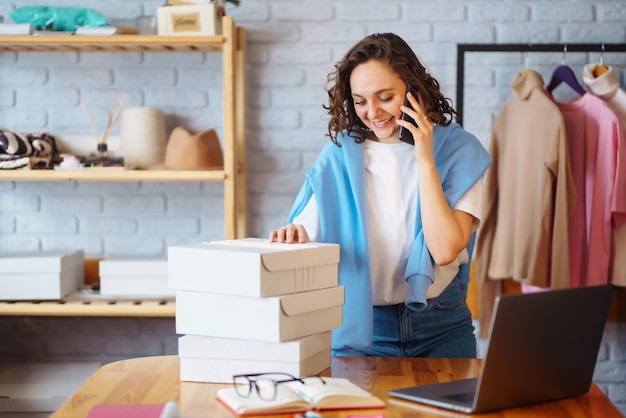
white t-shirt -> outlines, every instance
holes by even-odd
[[[373,302],[375,306],[401,303],[405,301],[409,291],[409,286],[405,280],[406,265],[414,240],[415,219],[418,188],[418,172],[412,145],[404,143],[385,144],[367,140],[363,143],[366,172],[365,182],[367,201],[367,222],[372,280],[372,290]],[[435,266],[435,281],[427,291],[427,298],[437,297],[455,277],[460,265],[468,261],[467,251],[463,250],[455,261],[445,266]],[[475,218],[473,230],[478,228],[480,221],[480,207],[482,196],[482,182],[480,179],[458,202],[455,209],[469,213]],[[315,199],[311,199],[301,213],[294,219],[293,223],[302,224],[308,232],[311,241],[319,241],[320,237],[319,213]]]

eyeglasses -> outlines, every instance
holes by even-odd
[[[314,376],[299,378],[287,373],[259,373],[255,374],[251,374],[233,375],[233,381],[236,392],[240,397],[249,398],[254,388],[260,399],[267,401],[272,401],[276,399],[279,384],[284,383],[297,381],[303,384],[306,383],[304,379],[312,378],[319,379],[324,386],[326,382],[321,376]]]

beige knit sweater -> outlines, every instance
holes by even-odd
[[[485,174],[483,218],[477,241],[475,262],[479,304],[480,337],[486,337],[491,317],[495,297],[501,293],[501,279],[511,279],[536,286],[558,288],[569,286],[568,222],[574,203],[574,187],[570,168],[564,121],[560,111],[543,89],[543,79],[539,73],[531,69],[523,69],[512,82],[512,95],[494,119],[490,147],[493,163]]]

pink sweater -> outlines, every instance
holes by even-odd
[[[623,138],[626,138],[626,93],[621,87],[614,69],[609,66],[608,71],[597,77],[593,77],[593,70],[597,64],[593,63],[585,66],[583,70],[583,80],[589,92],[603,100],[615,114],[622,126]],[[624,222],[625,212],[613,211],[613,242],[610,266],[611,282],[616,285],[626,286],[626,222]],[[626,145],[623,141],[617,144],[616,157],[616,171],[618,175],[615,188],[623,192],[626,187],[623,183],[626,176],[626,161],[624,156]]]
[[[562,112],[565,121],[571,168],[576,192],[576,200],[569,227],[570,283],[571,287],[605,284],[609,282],[609,272],[611,253],[612,219],[622,222],[626,212],[626,172],[618,170],[626,161],[624,153],[622,128],[615,114],[604,101],[592,94],[587,93],[578,100],[568,103],[555,102]]]

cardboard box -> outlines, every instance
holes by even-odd
[[[344,286],[336,287],[267,298],[258,298],[179,290],[176,297],[176,334],[186,334],[276,342],[281,342],[331,330],[342,326],[342,309],[344,301]]]
[[[188,5],[162,6],[157,8],[157,26],[159,35],[198,36],[213,36],[222,34],[222,18],[224,15],[224,8],[214,4],[202,4],[200,5]]]
[[[156,298],[158,297],[175,298],[175,290],[169,287],[167,260],[157,259],[108,259],[99,261],[100,289],[100,295],[107,297],[125,297]]]
[[[168,276],[168,264],[167,260],[161,259],[141,259],[120,258],[99,260],[99,272],[100,276],[138,276],[159,277]]]
[[[66,253],[50,252],[4,255],[0,256],[0,300],[58,300],[79,289],[84,286],[84,254],[82,250]]]
[[[179,337],[178,351],[181,365],[181,380],[188,381],[223,383],[231,383],[233,374],[268,372],[277,372],[288,373],[298,377],[318,374],[330,366],[330,348],[332,337],[331,332],[327,331],[294,340],[279,343],[250,340],[221,338],[189,335]]]
[[[269,243],[265,239],[247,238],[168,247],[168,263],[170,287],[174,289],[255,297],[269,297],[338,286],[339,245],[322,243],[290,244]]]
[[[273,342],[192,335],[183,335],[178,338],[178,355],[182,357],[264,361],[276,361],[299,362],[331,346],[332,338],[332,331],[328,331],[283,342]]]
[[[176,295],[176,291],[170,288],[167,276],[156,277],[126,276],[105,276],[100,278],[100,295],[104,297],[121,298],[161,298],[174,299]]]
[[[277,373],[281,372],[290,374],[296,377],[300,377],[316,375],[330,367],[331,359],[330,348],[327,348],[300,362],[244,360],[232,360],[180,357],[180,381],[204,382],[221,383],[232,383],[233,375],[238,374],[261,373],[270,372]]]

